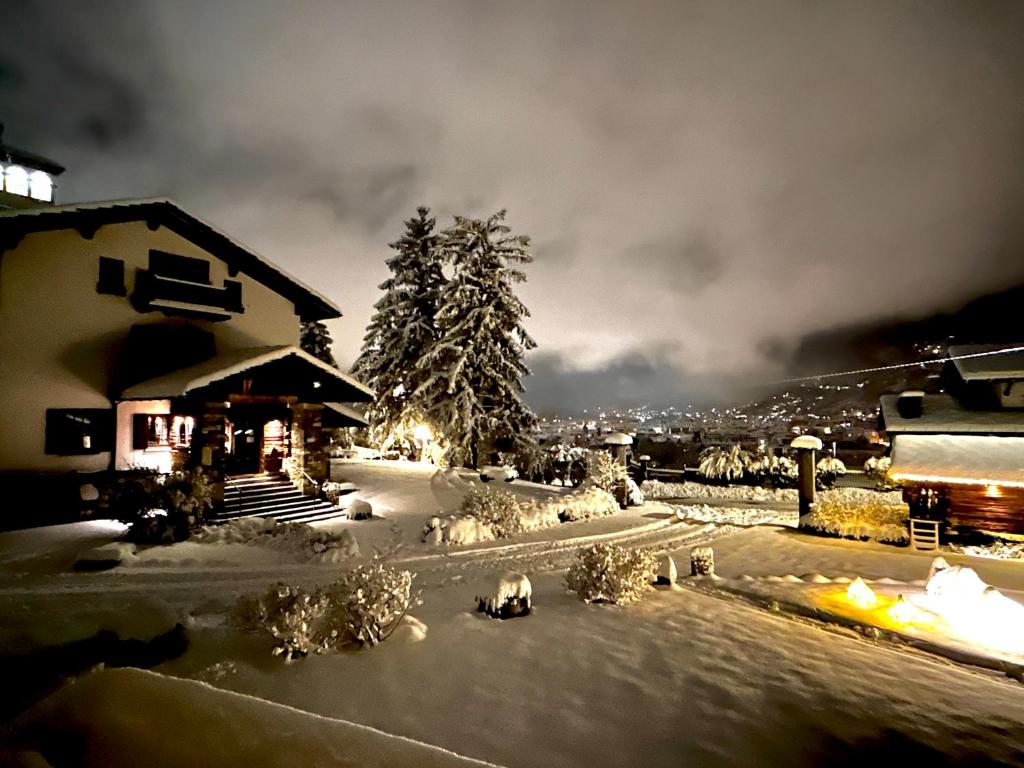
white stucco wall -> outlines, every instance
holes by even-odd
[[[103,470],[111,463],[110,453],[69,457],[45,455],[44,446],[46,408],[110,408],[110,381],[120,347],[132,324],[169,322],[161,312],[138,313],[126,297],[96,293],[100,255],[124,260],[128,297],[133,291],[136,268],[148,269],[150,248],[211,261],[211,282],[219,286],[224,278],[241,281],[245,314],[220,322],[193,320],[186,321],[213,333],[219,353],[241,347],[299,343],[299,322],[293,303],[242,273],[230,278],[225,263],[163,227],[152,233],[142,221],[100,227],[92,240],[83,239],[74,229],[27,234],[16,248],[3,253],[0,263],[0,470],[36,471]]]

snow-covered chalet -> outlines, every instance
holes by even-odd
[[[952,346],[942,377],[944,393],[932,394],[915,391],[881,397],[881,426],[891,439],[891,475],[903,484],[905,500],[911,505],[912,515],[946,520],[952,527],[1000,533],[1024,534],[1024,351],[995,345]]]
[[[360,382],[299,349],[300,323],[341,317],[337,305],[251,249],[167,199],[56,205],[54,177],[64,170],[54,162],[0,144],[0,290],[0,496],[5,500],[0,527],[65,518],[79,500],[82,484],[120,470],[144,467],[165,471],[199,464],[211,472],[219,501],[226,483],[270,469],[283,468],[299,491],[329,479],[327,426],[359,425],[359,413],[345,404],[370,401],[373,393]],[[283,488],[276,498],[289,499],[295,510],[316,510],[315,498],[304,505]]]

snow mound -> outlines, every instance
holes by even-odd
[[[15,725],[18,742],[61,764],[104,766],[108,768],[166,768],[191,765],[215,765],[225,767],[327,765],[337,768],[440,768],[489,765],[429,745],[342,720],[333,720],[253,697],[218,689],[202,682],[180,679],[136,669],[109,669],[92,674],[66,686],[21,717]]]
[[[566,522],[570,522],[614,514],[619,511],[619,506],[614,496],[606,490],[596,486],[590,486],[565,496],[553,499],[543,504],[548,515],[553,511],[559,520]]]
[[[82,551],[77,555],[76,568],[95,568],[105,566],[115,567],[125,561],[134,559],[136,550],[135,544],[128,542],[114,542]]]
[[[263,547],[290,555],[301,562],[337,563],[358,555],[359,551],[355,538],[347,531],[337,533],[317,529],[307,524],[290,522],[280,523],[271,518],[244,518],[213,526],[205,526],[191,539],[194,543],[212,545],[240,544]]]
[[[793,511],[774,510],[751,508],[715,507],[704,504],[680,506],[676,507],[676,516],[681,520],[695,522],[745,526],[764,525],[782,525],[795,526],[797,522],[797,513]]]
[[[464,498],[473,488],[472,484],[461,475],[457,469],[451,468],[437,471],[430,479],[430,488],[439,509],[446,514],[455,513],[461,506]]]

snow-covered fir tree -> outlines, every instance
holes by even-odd
[[[415,425],[422,420],[424,410],[413,396],[422,383],[422,367],[418,364],[439,335],[435,318],[446,283],[438,237],[434,232],[436,220],[430,216],[429,208],[420,206],[415,217],[406,221],[403,237],[388,246],[395,252],[386,262],[391,274],[379,287],[385,293],[375,305],[375,312],[368,327],[361,352],[352,371],[376,392],[376,399],[367,411],[373,440],[385,449],[408,440]]]
[[[302,322],[300,328],[300,348],[322,361],[337,368],[337,363],[331,350],[333,342],[327,327],[323,322],[316,321]]]
[[[440,336],[420,360],[419,384],[414,394],[432,422],[448,437],[451,461],[478,466],[480,450],[498,440],[518,445],[530,441],[536,418],[522,399],[522,377],[530,374],[522,359],[527,351],[537,346],[522,325],[529,312],[516,295],[514,286],[526,279],[519,266],[532,262],[528,237],[514,234],[504,222],[506,212],[502,210],[484,221],[456,216],[453,226],[444,232],[442,251],[454,270],[436,317]]]

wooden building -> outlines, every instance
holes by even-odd
[[[1002,534],[1024,535],[1024,351],[1002,352],[999,346],[951,346],[950,357],[942,376],[945,393],[908,392],[881,397],[881,426],[891,440],[891,475],[904,486],[904,495],[915,517],[943,519],[953,527]]]

